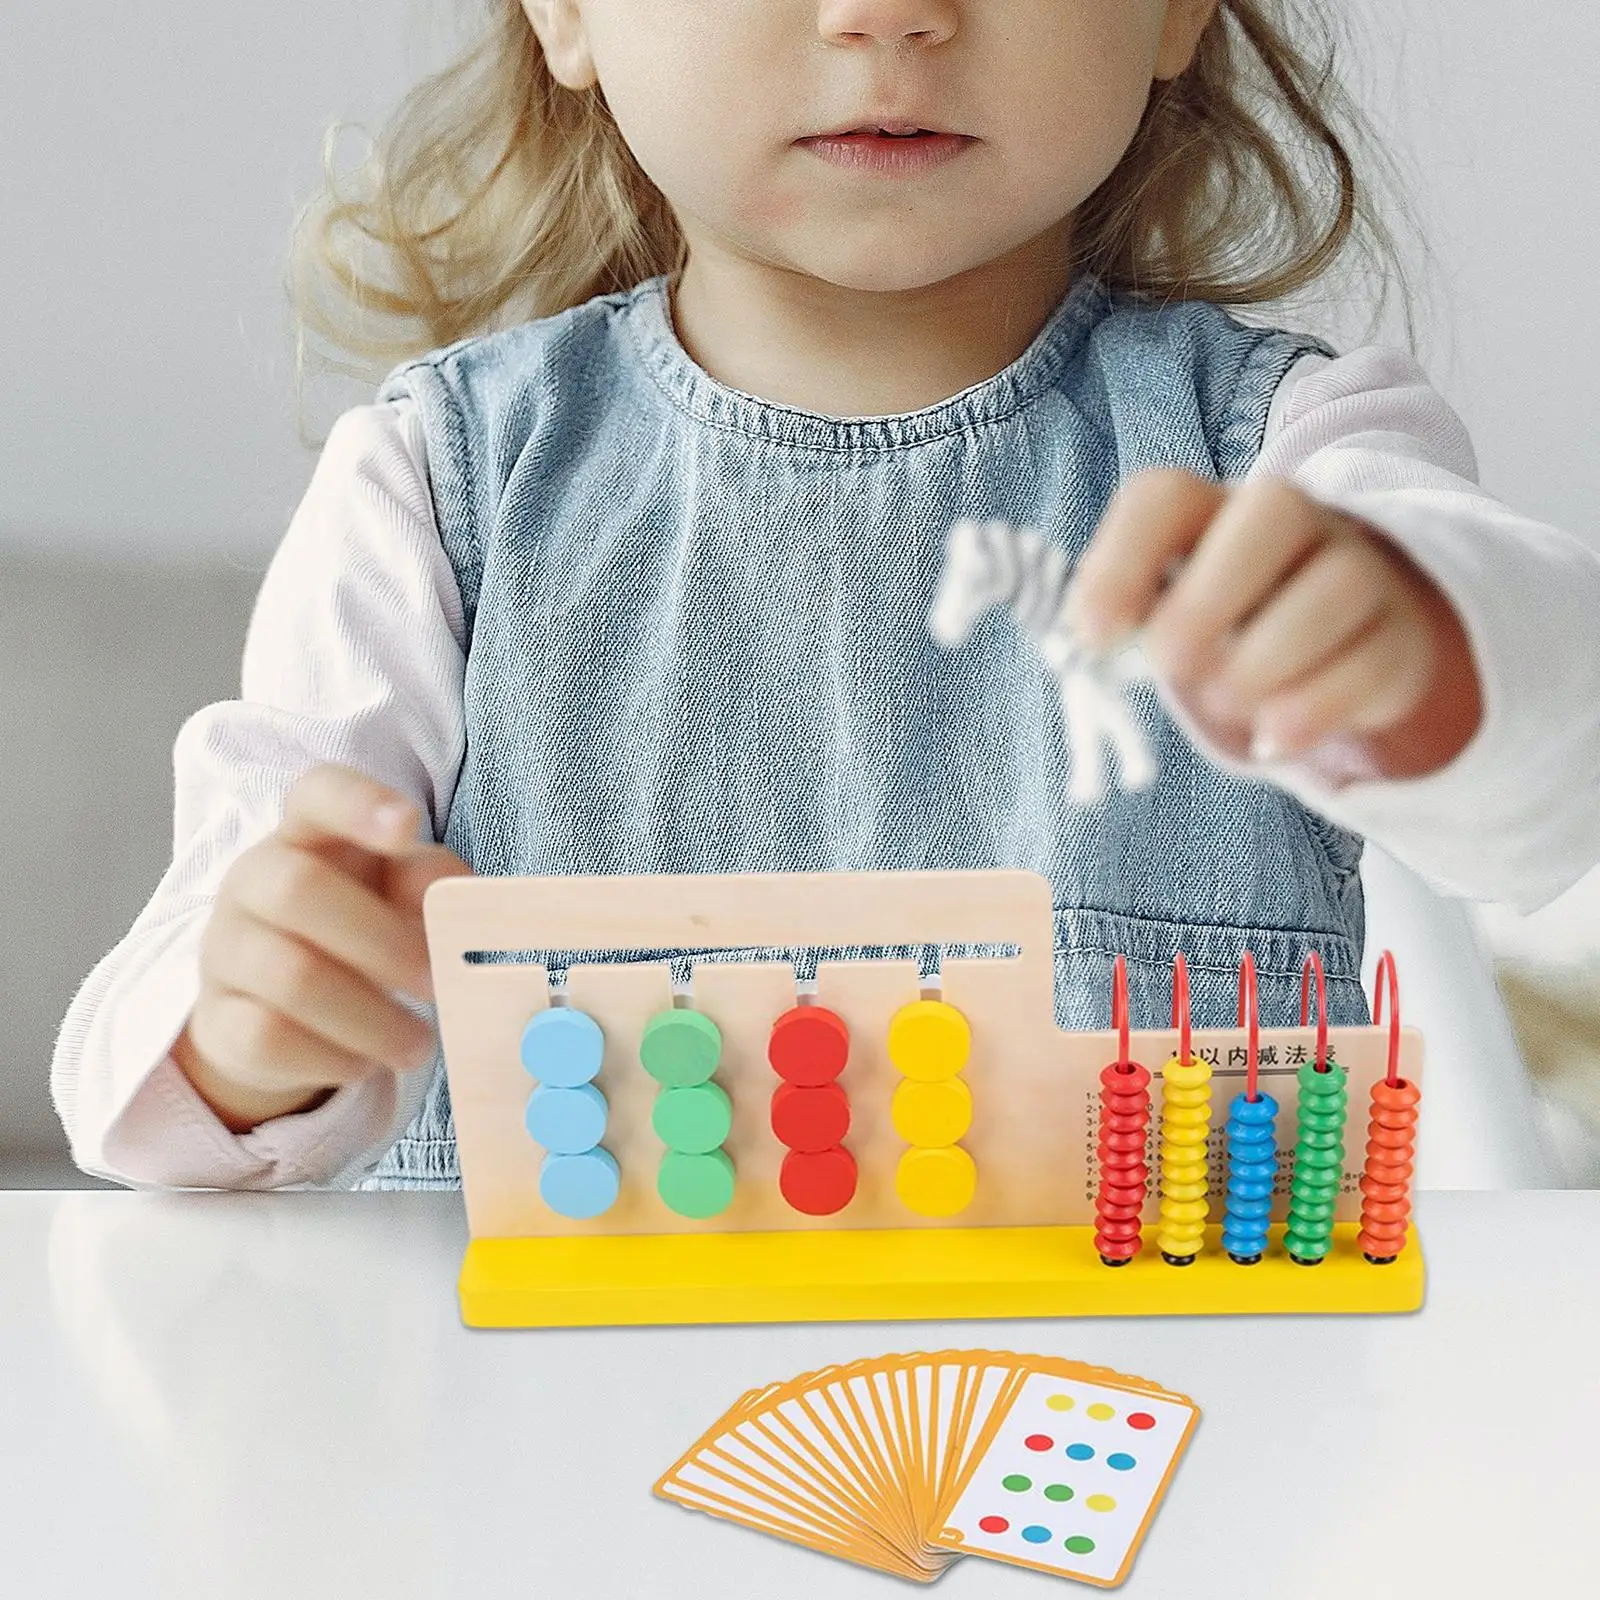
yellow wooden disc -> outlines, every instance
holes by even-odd
[[[925,1147],[942,1147],[956,1144],[969,1129],[973,1116],[973,1097],[967,1084],[958,1077],[935,1082],[907,1079],[898,1086],[892,1100],[891,1112],[894,1129],[908,1144]]]
[[[1209,1082],[1212,1076],[1212,1066],[1202,1057],[1193,1057],[1186,1063],[1175,1055],[1163,1065],[1161,1075],[1164,1082],[1175,1087],[1192,1088]]]
[[[971,1029],[963,1013],[943,1001],[919,1000],[901,1007],[890,1021],[887,1043],[889,1058],[901,1075],[918,1081],[933,1082],[953,1078],[965,1067],[970,1055]]]
[[[902,1156],[896,1170],[896,1192],[907,1208],[922,1216],[945,1217],[957,1214],[970,1204],[975,1194],[977,1175],[975,1163],[969,1153],[958,1144],[941,1148],[910,1148]]]

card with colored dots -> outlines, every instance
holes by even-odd
[[[948,1508],[938,1544],[1108,1587],[1123,1581],[1199,1416],[1192,1401],[1122,1376],[1053,1363],[1029,1374],[1004,1414],[992,1418],[973,1473]]]
[[[658,1482],[655,1493],[676,1503],[915,1581],[932,1581],[962,1554],[976,1554],[1106,1587],[1124,1580],[1199,1416],[1193,1401],[1137,1378],[1064,1360],[991,1351],[948,1351],[882,1357],[816,1371],[744,1395]]]

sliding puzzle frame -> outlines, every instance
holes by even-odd
[[[1297,1266],[1281,1250],[1282,1196],[1267,1258],[1250,1267],[1230,1261],[1210,1227],[1205,1252],[1186,1268],[1165,1264],[1153,1244],[1156,1198],[1145,1211],[1146,1248],[1126,1266],[1105,1267],[1093,1246],[1094,1145],[1100,1071],[1117,1057],[1117,1034],[1056,1027],[1050,882],[1027,871],[447,878],[428,887],[423,906],[470,1236],[458,1286],[464,1322],[486,1326],[1202,1313],[1406,1311],[1422,1303],[1423,1265],[1414,1229],[1393,1264],[1371,1265],[1354,1244],[1368,1091],[1387,1068],[1387,1029],[1330,1027],[1331,1052],[1350,1077],[1345,1170],[1332,1252],[1316,1266]],[[899,1008],[930,994],[912,961],[819,962],[812,999],[848,1024],[851,1051],[839,1084],[849,1095],[858,1191],[835,1216],[803,1216],[784,1201],[777,1180],[785,1150],[767,1121],[778,1079],[765,1054],[774,1021],[800,999],[790,963],[719,958],[693,964],[692,997],[674,997],[668,961],[598,961],[569,968],[564,998],[600,1023],[606,1051],[596,1083],[609,1105],[604,1143],[622,1171],[617,1203],[588,1221],[557,1215],[539,1197],[540,1150],[523,1122],[534,1083],[519,1056],[524,1026],[552,1001],[546,967],[532,960],[482,960],[490,952],[703,950],[976,944],[1016,946],[1015,958],[943,960],[936,995],[968,1018],[973,1043],[962,1075],[974,1097],[974,1121],[961,1142],[977,1163],[976,1197],[956,1219],[915,1216],[895,1195],[894,1170],[907,1146],[892,1126],[889,1104],[902,1078],[887,1054],[888,1021]],[[674,1214],[655,1193],[663,1147],[650,1122],[658,1086],[639,1064],[644,1025],[679,1000],[714,1018],[723,1040],[716,1078],[733,1101],[727,1150],[738,1178],[732,1205],[703,1222]],[[1178,1048],[1175,1030],[1133,1030],[1130,1055],[1149,1069],[1158,1121],[1161,1065]],[[1279,1148],[1293,1147],[1295,1079],[1286,1073],[1264,1083],[1279,1102]],[[1243,1030],[1194,1028],[1191,1043],[1225,1061],[1246,1042]],[[1260,1043],[1283,1056],[1314,1047],[1315,1029],[1261,1028]],[[1213,1082],[1213,1128],[1219,1128],[1244,1074],[1220,1065]],[[1421,1035],[1401,1030],[1402,1075],[1420,1079]]]

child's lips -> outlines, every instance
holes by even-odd
[[[953,159],[974,142],[969,136],[934,132],[924,132],[906,136],[855,131],[847,133],[818,135],[802,139],[798,142],[834,166],[894,173],[918,172]]]

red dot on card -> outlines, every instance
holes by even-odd
[[[788,1082],[805,1087],[814,1087],[830,1082],[839,1076],[848,1059],[849,1033],[843,1019],[827,1008],[813,1003],[795,1006],[777,1018],[773,1025],[768,1047],[768,1059],[774,1070]]]
[[[1036,1434],[1027,1437],[1024,1441],[1026,1448],[1038,1452],[1047,1452],[1053,1449],[1054,1441],[1048,1436]]]
[[[777,1088],[771,1100],[770,1122],[774,1134],[780,1142],[792,1149],[808,1152],[820,1152],[840,1144],[848,1132],[851,1118],[849,1099],[836,1082],[806,1088],[786,1081]]]
[[[1156,1424],[1155,1418],[1149,1414],[1136,1412],[1131,1414],[1127,1418],[1128,1425],[1137,1430],[1144,1431],[1154,1428]]]
[[[978,1524],[981,1531],[990,1534],[1000,1534],[1006,1532],[1010,1526],[1007,1518],[996,1516],[989,1516],[980,1519]]]
[[[819,1152],[789,1151],[780,1167],[779,1184],[781,1194],[791,1208],[806,1215],[831,1215],[843,1209],[854,1196],[857,1183],[857,1165],[851,1153],[840,1146]]]

